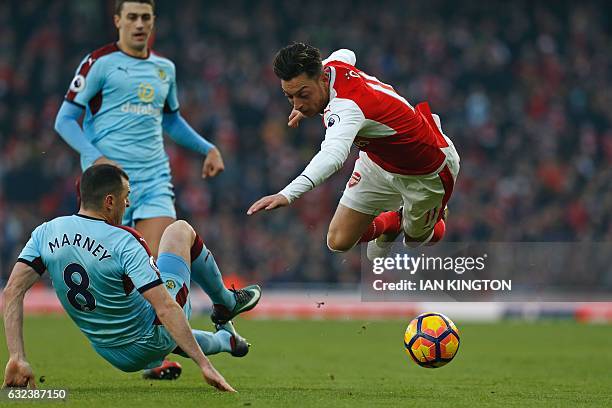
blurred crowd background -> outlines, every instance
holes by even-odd
[[[443,128],[460,152],[462,169],[450,205],[448,241],[612,241],[612,3],[605,1],[469,1],[431,0],[426,2],[312,1],[300,4],[286,1],[162,1],[158,2],[155,49],[176,63],[182,115],[222,150],[227,170],[213,181],[200,179],[201,158],[165,139],[173,170],[178,215],[194,223],[226,274],[235,273],[249,280],[283,284],[292,282],[351,283],[359,281],[359,248],[342,255],[330,253],[325,244],[326,230],[353,165],[354,155],[339,173],[287,209],[247,218],[245,211],[260,196],[277,192],[298,174],[317,151],[325,132],[320,120],[311,119],[292,131],[285,126],[290,109],[270,66],[276,50],[292,41],[306,41],[320,48],[325,56],[338,47],[356,51],[358,68],[392,85],[413,104],[426,100],[441,117]],[[80,172],[77,156],[53,130],[54,118],[79,61],[88,53],[116,39],[110,0],[8,0],[0,2],[0,282],[4,281],[32,229],[45,220],[76,211],[74,183]]]

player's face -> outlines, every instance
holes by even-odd
[[[149,38],[153,30],[155,17],[151,5],[142,3],[132,2],[126,2],[123,5],[120,15],[114,15],[114,21],[119,33],[119,39],[120,43],[134,50],[144,50],[147,46]]]
[[[326,74],[322,74],[319,78],[310,78],[304,72],[298,76],[288,81],[281,80],[281,86],[285,95],[293,106],[294,109],[300,111],[304,116],[311,117],[323,112],[329,101],[329,88]]]

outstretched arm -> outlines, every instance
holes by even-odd
[[[310,162],[303,172],[281,191],[274,195],[264,197],[251,205],[247,212],[248,216],[262,210],[270,210],[288,205],[309,191],[322,183],[333,174],[340,169],[348,157],[352,143],[365,120],[364,114],[353,100],[336,98],[331,106],[331,110],[326,113],[327,127],[325,139],[321,146],[321,149]]]
[[[200,135],[188,124],[178,111],[163,114],[162,126],[169,136],[176,142],[182,146],[206,156],[202,171],[202,178],[213,177],[224,170],[224,165],[223,160],[219,151],[215,146]]]
[[[13,269],[8,282],[4,290],[4,316],[5,332],[9,356],[9,360],[6,366],[3,387],[10,387],[15,386],[19,387],[28,386],[35,388],[34,374],[29,364],[26,359],[23,337],[23,301],[26,293],[40,277],[40,276],[32,267],[21,262],[17,262]]]
[[[142,293],[143,297],[153,306],[159,319],[171,335],[181,349],[199,366],[207,383],[222,391],[226,391],[235,392],[235,391],[212,365],[208,359],[204,354],[192,334],[191,329],[181,307],[172,298],[163,285],[158,285]]]

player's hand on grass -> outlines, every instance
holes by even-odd
[[[93,165],[105,164],[109,164],[120,168],[122,167],[117,163],[109,159],[104,156],[102,156],[100,157],[94,161]]]
[[[253,204],[251,206],[247,211],[247,215],[251,215],[263,209],[267,211],[270,210],[281,207],[288,206],[289,202],[287,198],[281,194],[276,194],[267,196],[260,199]]]
[[[28,386],[34,390],[36,387],[34,376],[32,369],[28,362],[24,360],[10,359],[9,360],[6,366],[4,380],[2,388],[9,387],[24,387]]]
[[[214,177],[224,170],[224,164],[223,159],[220,152],[217,148],[212,148],[208,153],[204,161],[202,169],[202,178]]]
[[[208,384],[216,388],[221,391],[228,392],[237,392],[233,388],[215,368],[209,363],[208,363],[202,367],[202,373],[204,378]]]
[[[292,128],[296,128],[299,126],[299,122],[305,117],[302,113],[294,109],[293,109],[288,119],[288,126]]]

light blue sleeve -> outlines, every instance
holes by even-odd
[[[179,111],[179,105],[177,89],[176,76],[176,71],[173,64],[172,66],[172,81],[169,88],[168,95],[167,95],[164,107],[164,113],[173,113]]]
[[[18,261],[26,264],[31,267],[41,276],[45,271],[47,269],[42,260],[42,256],[40,244],[43,240],[42,236],[46,224],[40,224],[32,233],[30,238],[21,252],[18,257]]]
[[[130,278],[137,290],[141,293],[162,283],[158,270],[153,257],[148,254],[144,247],[139,243],[138,238],[131,236],[126,236],[124,241],[120,243],[123,248],[120,254],[120,262],[125,274]]]
[[[55,125],[55,129],[66,142],[81,155],[87,167],[91,166],[95,160],[104,155],[94,146],[89,141],[85,135],[78,121],[83,113],[83,109],[75,104],[65,101],[61,106],[56,118]]]
[[[88,55],[81,63],[71,83],[65,99],[84,108],[95,95],[102,90],[104,79],[104,64],[103,62]]]
[[[163,128],[173,140],[182,146],[207,156],[210,149],[216,147],[197,133],[178,112],[164,113],[162,124]]]

